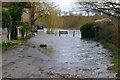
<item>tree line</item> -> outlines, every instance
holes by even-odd
[[[31,21],[32,25],[39,24],[40,24],[47,27],[48,29],[48,31],[53,29],[54,28],[61,28],[63,24],[63,20],[61,16],[60,15],[60,11],[55,8],[57,7],[52,4],[47,2],[38,2],[40,3],[36,2],[31,3],[32,7],[33,5],[32,10],[32,20]]]
[[[46,29],[47,27],[49,31],[50,30],[54,28],[58,28],[62,27],[63,23],[63,20],[59,13],[59,9],[58,11],[56,8],[57,7],[52,4],[44,1],[39,1],[41,2],[17,2],[11,3],[10,7],[7,9],[9,10],[7,10],[3,8],[2,11],[3,16],[2,19],[2,26],[3,28],[7,28],[8,32],[8,38],[11,40],[15,40],[19,39],[17,37],[18,33],[17,35],[18,32],[17,31],[18,26],[20,27],[20,31],[23,38],[25,34],[30,33],[35,26],[37,23],[37,25],[41,25],[46,26]],[[30,24],[29,26],[28,22],[21,22],[22,15],[24,11],[24,8],[28,7],[26,6],[30,6],[31,9],[30,10],[31,17],[30,20]]]

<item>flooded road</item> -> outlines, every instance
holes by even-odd
[[[36,36],[32,38],[23,46],[18,46],[17,48],[10,51],[6,51],[3,55],[3,77],[8,77],[19,78],[23,77],[24,78],[30,77],[28,78],[51,78],[49,77],[56,78],[80,78],[114,78],[116,73],[107,70],[107,67],[113,65],[111,64],[110,63],[111,57],[111,52],[103,48],[103,46],[98,42],[91,41],[85,40],[81,40],[81,36],[79,30],[76,30],[75,33],[75,37],[73,37],[73,30],[68,30],[68,35],[66,34],[62,34],[59,38],[58,34],[46,34],[46,31],[39,31],[36,35]],[[40,48],[39,45],[41,44],[46,44],[49,46],[46,48]],[[95,45],[99,45],[100,46],[95,46]],[[36,46],[34,49],[33,46]],[[16,72],[20,71],[19,72],[19,73]],[[23,55],[21,56],[18,55]]]

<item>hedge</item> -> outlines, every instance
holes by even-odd
[[[83,25],[80,29],[82,38],[96,38],[94,37],[98,36],[98,32],[100,29],[100,27],[92,23],[87,24]]]

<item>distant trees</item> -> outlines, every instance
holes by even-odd
[[[59,12],[55,7],[56,6],[52,6],[54,5],[47,2],[43,1],[39,2],[37,2],[31,3],[33,12],[32,15],[32,20],[31,20],[33,24],[33,25],[38,24],[39,25],[43,25],[47,27],[49,31],[50,28],[58,28],[59,27],[60,28],[63,24],[63,20],[61,16],[58,15],[60,15]]]
[[[3,10],[3,19],[2,17],[3,21],[3,27],[7,27],[8,31],[11,35],[10,38],[11,36],[11,40],[17,40],[17,35],[18,37],[17,27],[20,25],[21,21],[21,17],[24,11],[24,7],[25,9],[29,4],[31,8],[31,22],[30,22],[32,26],[34,26],[36,25],[34,24],[37,24],[45,26],[48,28],[54,28],[61,27],[63,23],[63,19],[62,19],[60,15],[59,17],[59,11],[54,7],[56,6],[52,6],[54,5],[44,1],[39,1],[41,2],[16,2],[10,3],[10,8],[9,6],[8,10]],[[24,38],[24,34],[27,32],[24,32],[27,27],[24,26],[24,23],[21,27],[22,38],[23,36]],[[31,27],[32,28],[28,30],[30,31],[35,27]]]
[[[9,13],[8,10],[2,9],[2,28],[7,28],[8,33],[7,37],[9,40],[10,32],[12,27],[11,18]]]
[[[49,7],[48,9],[48,13],[45,19],[46,22],[45,26],[46,25],[48,29],[53,28],[61,28],[63,24],[63,20],[61,16],[59,16],[59,11],[57,10],[53,7]]]

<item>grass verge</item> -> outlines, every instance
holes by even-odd
[[[35,35],[33,32],[32,34],[31,34],[28,36],[27,37],[18,39],[18,41],[22,42],[23,43],[27,41],[29,39]]]
[[[113,51],[113,55],[114,55],[112,60],[111,61],[112,65],[113,63],[114,65],[107,68],[109,70],[115,71],[116,72],[120,71],[120,48],[119,48],[113,44],[112,43],[102,42],[103,45],[107,48],[108,48]]]
[[[4,41],[5,42],[2,42],[1,48],[3,52],[9,49],[18,45],[19,45],[19,43],[12,41],[8,42]]]
[[[109,70],[111,70],[116,72],[120,71],[120,55],[115,55],[111,62],[113,65],[114,63],[114,65],[107,68]]]
[[[23,42],[23,44],[29,39],[34,36],[34,33],[33,33],[28,36],[27,37],[18,39],[18,40],[7,42],[6,41],[2,42],[2,46],[1,44],[0,47],[2,51],[3,52],[18,45],[21,45]]]

